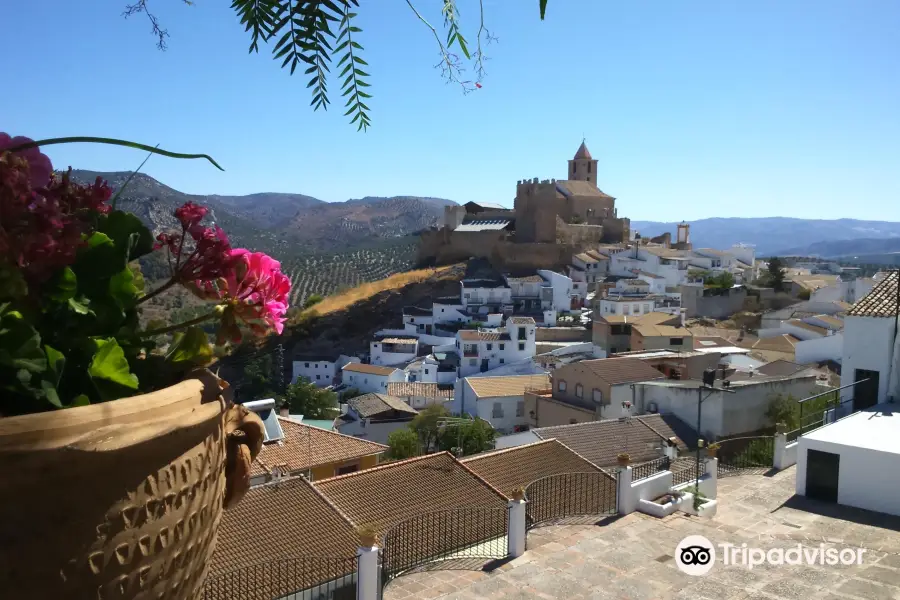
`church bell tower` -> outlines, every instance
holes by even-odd
[[[590,153],[586,146],[585,141],[583,140],[573,159],[568,161],[568,180],[587,181],[597,186],[597,167],[598,161],[592,158]]]

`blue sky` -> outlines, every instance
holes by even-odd
[[[358,134],[338,109],[313,113],[305,77],[289,77],[267,53],[247,54],[248,38],[224,0],[197,0],[192,8],[174,0],[151,0],[151,5],[171,35],[167,52],[157,51],[145,17],[121,18],[126,0],[13,2],[0,21],[0,39],[15,52],[2,62],[6,92],[0,95],[1,130],[36,138],[77,135],[121,137],[177,151],[210,153],[227,169],[224,174],[201,162],[152,157],[144,170],[172,187],[190,193],[242,194],[266,191],[298,192],[334,202],[369,195],[420,195],[511,204],[518,178],[561,178],[583,135],[599,164],[600,188],[618,198],[619,215],[637,219],[779,216],[900,220],[900,47],[900,3],[893,0],[648,0],[644,1],[550,0],[546,22],[538,20],[538,0],[484,0],[486,25],[499,40],[488,48],[488,73],[482,89],[465,96],[439,78],[435,41],[402,0],[363,0],[359,20],[372,82],[372,129]],[[89,145],[48,147],[54,165],[99,170],[130,170],[144,158],[138,151]],[[459,0],[465,31],[472,38],[477,28],[477,1]],[[436,24],[440,19],[438,0],[417,0],[420,10]],[[338,81],[333,81],[331,93],[339,101]]]

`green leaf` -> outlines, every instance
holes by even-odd
[[[543,20],[545,19],[545,15],[547,3],[547,0],[539,0],[540,8],[540,19]]]
[[[61,379],[66,360],[64,354],[48,345],[44,345],[44,350],[47,358],[48,364],[47,374],[50,378],[51,383],[56,387],[58,386]]]
[[[51,280],[49,285],[48,296],[51,299],[58,302],[65,302],[74,297],[77,290],[77,279],[73,270],[67,266],[56,274]]]
[[[103,400],[111,400],[120,398],[138,389],[138,379],[131,372],[123,350],[114,338],[103,339],[93,338],[97,349],[91,361],[88,372],[95,384]]]
[[[68,299],[68,304],[71,309],[78,314],[85,315],[89,315],[94,314],[92,310],[87,306],[88,300],[83,298],[82,297],[82,301],[78,301],[73,298]]]
[[[54,406],[58,408],[63,408],[63,405],[59,397],[56,387],[50,382],[46,380],[41,380],[40,384],[41,386],[41,391],[44,397],[49,402]]]
[[[117,210],[111,212],[101,223],[98,230],[109,237],[124,256],[126,263],[150,253],[153,249],[153,238],[151,233],[138,217],[133,214]]]
[[[87,395],[83,394],[79,394],[79,395],[75,397],[69,406],[71,407],[82,406],[86,406],[90,404],[90,401]]]
[[[119,139],[87,136],[77,136],[73,137],[54,138],[28,142],[17,146],[5,149],[11,152],[17,152],[26,149],[56,144],[69,143],[98,143],[128,147],[146,151],[174,158],[191,159],[204,158],[220,170],[225,171],[211,157],[205,154],[189,154],[177,153],[168,151],[142,144]]]
[[[0,305],[0,366],[5,366],[16,370],[20,372],[24,370],[28,373],[43,373],[47,368],[47,359],[41,347],[41,338],[37,331],[28,323],[20,312],[8,309],[9,304]]]
[[[167,354],[166,359],[174,365],[179,367],[190,366],[199,366],[207,364],[213,359],[213,350],[208,340],[207,334],[200,327],[194,326],[185,331],[175,334],[171,348]]]
[[[126,309],[135,306],[139,296],[140,291],[134,283],[134,275],[130,268],[126,267],[111,277],[109,284],[109,294],[121,308]]]

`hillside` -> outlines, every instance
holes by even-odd
[[[798,256],[813,256],[825,258],[851,258],[880,255],[900,254],[900,237],[892,237],[890,238],[864,238],[853,240],[839,240],[819,242],[805,246],[794,247],[783,250],[780,254]]]
[[[283,269],[293,281],[292,304],[299,304],[311,293],[326,295],[367,282],[384,278],[412,267],[415,256],[415,232],[437,224],[446,205],[455,203],[445,199],[404,196],[381,198],[375,196],[330,204],[304,194],[262,193],[240,196],[184,194],[143,173],[138,173],[131,181],[119,201],[119,207],[135,213],[155,233],[178,227],[172,212],[188,200],[210,207],[209,221],[218,224],[228,233],[233,245],[266,252],[282,262]],[[76,170],[72,172],[76,180],[91,182],[99,175],[117,190],[132,173]],[[166,263],[158,256],[141,261],[145,274],[151,282],[167,276]],[[184,304],[176,298],[173,305],[159,308],[181,308]]]
[[[900,222],[872,221],[849,219],[828,220],[771,217],[767,218],[712,218],[689,221],[691,238],[694,247],[710,247],[724,249],[737,242],[756,245],[757,255],[776,254],[787,254],[786,250],[805,247],[821,242],[878,238],[889,238],[900,237]],[[675,237],[677,222],[631,221],[631,227],[643,236],[656,236],[668,231]]]

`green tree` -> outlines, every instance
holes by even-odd
[[[231,6],[250,37],[249,52],[258,53],[260,44],[271,42],[272,56],[293,75],[299,66],[312,95],[311,104],[314,110],[327,110],[330,103],[327,85],[329,75],[339,82],[344,105],[341,109],[358,130],[366,130],[370,124],[369,109],[366,103],[371,97],[367,62],[362,56],[364,49],[360,43],[362,31],[356,20],[360,0],[324,0],[316,2],[304,2],[297,0],[232,0]],[[478,29],[474,37],[466,38],[463,33],[457,0],[441,0],[442,31],[432,25],[411,0],[405,0],[414,16],[434,37],[439,55],[438,66],[445,80],[460,86],[465,94],[481,86],[487,59],[483,49],[495,39],[485,26],[483,2],[479,2]],[[159,48],[166,49],[168,33],[148,7],[149,0],[133,0],[125,8],[125,17],[143,13],[149,20]],[[540,19],[544,19],[548,0],[538,0]],[[386,0],[366,4],[377,11]],[[474,80],[465,77],[467,65],[474,73]],[[187,5],[193,4],[193,0],[182,0]]]
[[[388,457],[395,460],[400,460],[414,457],[421,454],[421,448],[417,432],[410,428],[394,430],[388,437],[387,443],[389,447],[388,453]]]
[[[340,394],[340,400],[345,401],[357,397],[361,395],[361,393],[359,389],[355,387],[342,391]]]
[[[794,396],[778,394],[770,398],[770,402],[765,415],[773,426],[779,423],[784,423],[788,431],[794,431],[802,427],[807,431],[822,424],[826,412],[839,404],[840,400],[839,391],[801,403]]]
[[[705,287],[723,289],[729,289],[733,287],[735,282],[734,277],[730,272],[722,272],[718,274],[714,274],[710,272],[705,272],[709,274],[704,277],[704,281]]]
[[[301,378],[296,382],[288,385],[283,399],[288,405],[292,413],[301,414],[308,419],[325,419],[334,417],[338,407],[337,395],[329,390],[319,388],[305,378]]]
[[[783,260],[777,257],[773,257],[768,261],[767,272],[767,279],[770,285],[777,291],[783,291],[786,273]]]
[[[449,410],[440,405],[430,405],[424,409],[414,418],[410,424],[411,429],[417,433],[422,450],[426,453],[431,452],[438,448],[439,440],[439,422],[444,419],[450,416]]]
[[[268,354],[251,358],[244,364],[236,387],[241,397],[247,400],[254,400],[279,397],[274,374],[274,361],[271,355]]]
[[[440,450],[453,452],[459,456],[467,456],[493,449],[497,431],[485,420],[476,418],[465,422],[456,421],[447,425],[439,431],[439,440],[438,445]]]

